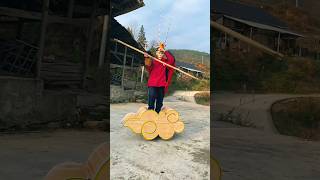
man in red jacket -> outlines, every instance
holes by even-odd
[[[160,112],[163,105],[163,99],[165,94],[167,93],[169,84],[170,84],[174,71],[175,70],[155,60],[151,60],[145,53],[145,64],[146,68],[149,73],[148,86],[148,109],[150,109],[154,110],[158,113]],[[161,43],[156,52],[156,57],[160,60],[164,62],[173,66],[175,66],[175,61],[174,57],[169,53],[171,52],[166,51],[164,47],[164,44]],[[156,107],[155,105],[156,102]]]

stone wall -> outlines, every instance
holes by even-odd
[[[0,130],[5,130],[9,129],[18,130],[33,127],[36,125],[46,124],[50,122],[65,121],[63,120],[70,121],[70,118],[75,118],[77,113],[76,104],[76,95],[64,92],[54,91],[43,91],[43,81],[29,78],[7,77],[1,75],[0,80]]]
[[[128,102],[134,100],[135,97],[134,94],[135,91],[133,90],[122,90],[124,89],[120,86],[110,85],[110,101],[111,103],[115,103]]]

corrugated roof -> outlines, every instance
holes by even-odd
[[[213,3],[212,8],[213,6],[213,12],[229,16],[236,18],[245,20],[253,22],[267,25],[280,28],[288,28],[287,24],[273,16],[264,10],[260,8],[243,4],[229,1],[227,0],[214,0]]]
[[[177,60],[176,65],[177,67],[181,67],[185,69],[187,69],[191,71],[198,72],[202,73],[202,71],[200,71],[194,64],[178,61]]]
[[[263,29],[273,31],[280,32],[282,34],[288,34],[300,37],[303,37],[303,35],[298,34],[294,32],[284,29],[283,29],[276,27],[271,26],[264,24],[253,22],[245,20],[240,19],[225,15],[224,17],[231,19],[235,21],[242,22],[240,23],[246,24],[250,26],[255,27],[261,29]]]

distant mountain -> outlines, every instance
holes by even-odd
[[[203,52],[192,50],[187,50],[181,49],[183,50],[175,49],[171,49],[169,50],[175,57],[176,61],[186,62],[195,64],[200,63],[202,63],[202,57],[203,59],[203,63],[208,66],[210,66],[210,54],[206,53],[207,52]]]

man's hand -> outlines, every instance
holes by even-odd
[[[147,53],[144,53],[145,63],[146,66],[151,66],[152,61],[150,57]]]

